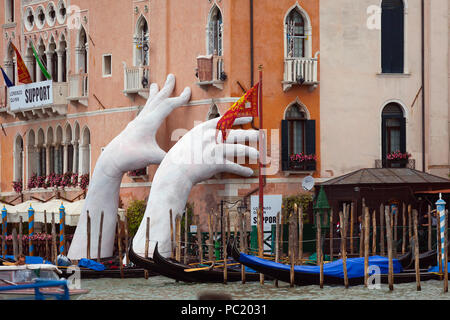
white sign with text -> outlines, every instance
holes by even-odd
[[[11,111],[15,111],[26,110],[47,105],[53,104],[53,95],[52,80],[44,81],[21,85],[15,86],[9,88],[9,95],[10,105]]]
[[[279,211],[281,215],[282,195],[264,195],[264,201],[263,199],[264,207],[263,217],[264,221],[264,231],[270,231],[273,224],[276,224],[276,216]],[[257,225],[257,211],[259,208],[259,196],[251,196],[251,225]]]

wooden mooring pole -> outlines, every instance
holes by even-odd
[[[146,259],[148,258],[149,250],[149,244],[150,226],[150,217],[147,217],[146,220],[146,225],[145,244],[145,250],[144,255]],[[145,269],[144,272],[144,278],[147,279],[148,279],[149,274],[147,269]]]
[[[87,243],[86,241],[87,249],[87,259],[90,259],[90,255],[91,239],[91,222],[89,212],[89,210],[87,210],[87,223],[86,225],[87,229],[86,234],[87,232]]]
[[[49,260],[49,256],[48,251],[49,251],[48,242],[48,236],[47,238],[48,233],[47,218],[47,214],[45,209],[44,211],[44,223],[45,241],[45,259],[48,260]]]
[[[346,236],[345,235],[346,233],[341,231],[340,233],[341,237],[341,255],[343,262],[344,282],[345,288],[347,288],[348,290],[349,284],[348,279],[347,266],[346,262],[347,262]],[[341,211],[339,212],[340,224],[342,226],[344,226],[344,219],[343,212]]]
[[[369,247],[370,227],[370,215],[369,208],[365,206],[364,219],[363,217],[364,227],[364,278],[364,283],[365,287],[368,287],[368,277],[369,257]]]
[[[413,220],[414,226],[414,249],[415,263],[416,283],[417,291],[421,291],[420,276],[420,270],[419,251],[419,247],[418,226],[418,212],[415,208],[413,211],[413,216],[414,222]]]
[[[317,234],[317,250],[316,257],[318,265],[319,263],[320,269],[320,288],[323,288],[324,280],[323,259],[322,255],[321,236],[321,218],[319,212],[316,213]]]
[[[330,224],[329,233],[330,255],[330,261],[333,261],[334,241],[333,242],[334,238],[333,231],[334,227],[333,222],[333,212],[334,211],[330,210]],[[345,207],[345,204],[344,205]]]
[[[19,244],[18,242],[19,248],[19,255],[22,255],[23,253],[23,219],[21,215],[19,218]]]
[[[389,263],[388,276],[389,290],[392,291],[394,290],[393,275],[393,246],[392,242],[393,240],[392,235],[391,218],[390,211],[388,206],[386,206],[385,209],[386,227],[387,243],[388,255]]]
[[[225,236],[225,232],[227,229],[229,221],[227,218],[228,217],[223,217],[222,225],[223,227],[223,232],[221,236],[222,240],[223,260],[223,283],[226,284],[227,284],[227,258],[227,237]],[[226,215],[228,215],[228,209],[226,212]]]
[[[118,247],[119,261],[119,265],[121,277],[122,279],[124,278],[123,265],[122,249],[121,226],[121,221],[120,216],[121,215],[117,214],[117,237]]]
[[[432,206],[428,205],[428,239],[428,251],[431,251],[432,249],[432,226],[431,211],[431,207]]]
[[[98,240],[98,248],[97,257],[97,261],[100,262],[101,256],[102,237],[103,228],[104,212],[104,211],[101,212],[100,221],[99,231]]]
[[[289,239],[288,243],[290,262],[290,287],[294,287],[295,281],[295,276],[294,267],[295,263],[294,248],[293,224],[292,222],[293,218],[293,214],[289,219]]]
[[[350,240],[350,253],[353,254],[354,252],[354,238],[353,240],[354,234],[354,229],[355,217],[354,202],[352,202],[350,208],[350,236],[349,234]]]
[[[276,222],[276,228],[275,233],[276,231],[275,238],[275,262],[279,263],[280,249],[280,245],[279,241],[280,235],[280,212],[277,213]],[[275,287],[278,287],[278,279],[275,279],[274,283]]]
[[[52,241],[52,260],[55,265],[57,265],[57,255],[56,236],[56,232],[55,219],[55,215],[53,211],[52,214],[52,222],[51,220],[52,225],[51,229]],[[21,229],[20,232],[22,231]]]
[[[406,207],[405,203],[403,203],[402,208],[402,254],[405,254],[406,250],[406,222]]]
[[[383,256],[385,255],[385,236],[384,221],[384,217],[385,213],[384,210],[384,206],[385,205],[381,204],[379,214],[380,212],[380,255]]]
[[[376,216],[376,212],[377,211],[373,210],[372,217],[372,227],[373,231],[372,232],[372,255],[376,255],[377,249],[377,227]]]
[[[174,256],[174,233],[173,220],[173,216],[172,209],[169,210],[170,227],[170,231],[171,247],[170,245],[171,257],[173,260]]]

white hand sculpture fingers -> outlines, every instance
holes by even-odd
[[[259,131],[255,130],[250,130],[236,129],[234,130],[230,130],[227,136],[225,143],[245,143],[245,141],[253,142],[257,142],[259,137]],[[219,134],[219,138],[221,138],[221,131]]]
[[[151,103],[152,109],[155,109],[154,106],[158,105],[161,101],[166,99],[169,98],[173,91],[175,86],[175,77],[173,74],[169,74],[163,87],[156,95],[152,102]]]
[[[250,168],[240,165],[228,160],[227,159],[225,163],[225,167],[224,171],[241,176],[249,177],[253,175],[253,170]]]
[[[247,146],[240,144],[218,144],[215,148],[217,152],[222,153],[225,157],[229,158],[238,157],[248,157],[251,159],[258,159],[259,155],[259,154],[258,150],[252,147]]]
[[[155,111],[154,120],[155,121],[157,121],[162,122],[174,109],[183,105],[187,104],[190,99],[191,95],[191,89],[187,86],[183,91],[180,96],[167,99],[168,101],[168,105],[166,105]]]

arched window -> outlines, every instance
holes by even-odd
[[[220,9],[216,6],[214,6],[210,13],[208,24],[208,54],[213,54],[219,56],[223,56],[223,22],[222,15]]]
[[[4,62],[4,68],[7,75],[10,80],[13,84],[15,84],[16,76],[16,72],[15,53],[12,47],[11,43],[9,43],[6,54]]]
[[[143,15],[138,20],[136,27],[136,30],[134,38],[135,50],[135,66],[145,66],[149,65],[149,30],[147,21]]]
[[[78,41],[76,51],[76,57],[77,55],[76,64],[76,73],[80,72],[83,73],[87,73],[88,71],[88,60],[87,45],[88,47],[87,39],[87,35],[85,30],[83,26],[82,26],[79,32],[78,37]]]
[[[22,136],[18,135],[15,140],[13,156],[14,158],[14,181],[18,182],[22,182],[23,180],[23,146],[24,148]]]
[[[303,18],[299,11],[293,8],[287,17],[286,22],[286,34],[287,48],[286,57],[305,57],[305,23]]]
[[[14,0],[5,0],[5,22],[8,23],[13,23],[14,21]]]
[[[315,120],[308,120],[306,111],[304,106],[297,102],[295,102],[288,107],[285,113],[285,118],[282,122],[282,170],[315,170],[316,166],[315,162],[304,162],[292,161],[291,158],[301,154],[306,155],[315,156]]]
[[[404,116],[402,107],[396,103],[390,103],[384,107],[382,114],[382,155],[383,167],[405,167],[406,163],[392,163],[387,160],[387,156],[392,153],[397,152],[406,153],[406,120]]]
[[[382,73],[404,73],[404,24],[404,4],[402,0],[382,0],[381,37],[381,47]]]

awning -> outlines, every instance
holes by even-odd
[[[52,222],[52,213],[54,211],[55,223],[59,223],[59,209],[62,203],[65,209],[65,225],[72,226],[76,226],[77,224],[84,205],[85,199],[73,202],[71,202],[54,199],[46,202],[41,202],[34,200],[26,201],[14,206],[4,204],[7,211],[7,223],[16,223],[20,222],[20,217],[22,217],[23,222],[28,222],[28,210],[30,206],[35,210],[34,219],[35,222],[44,222],[44,210],[46,213],[47,224]],[[122,220],[124,220],[125,210],[119,207],[118,213]],[[0,209],[4,209],[1,206]],[[0,223],[1,225],[1,218]]]

